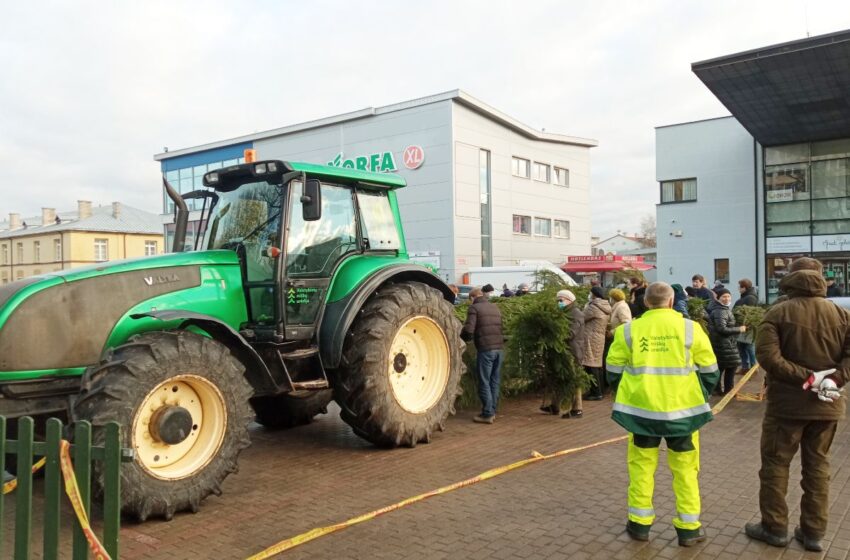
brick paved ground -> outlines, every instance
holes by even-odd
[[[825,554],[805,553],[795,541],[783,550],[751,542],[742,534],[743,524],[757,518],[758,442],[763,403],[735,402],[702,432],[702,468],[703,520],[710,536],[706,543],[691,550],[678,547],[670,520],[674,510],[670,476],[663,458],[657,478],[655,506],[659,516],[650,543],[634,543],[625,536],[625,443],[617,443],[529,466],[479,484],[428,500],[312,542],[284,554],[280,558],[467,558],[471,559],[544,558],[660,558],[846,558],[850,549],[850,460],[850,424],[842,423],[834,446],[829,547]],[[208,499],[198,514],[179,514],[172,522],[150,521],[141,525],[126,523],[122,532],[122,558],[243,558],[281,540],[318,526],[328,525],[529,456],[531,450],[547,453],[622,435],[622,431],[608,419],[610,401],[586,403],[584,420],[565,420],[537,413],[538,400],[525,399],[506,403],[493,426],[472,424],[473,411],[461,411],[431,443],[414,449],[378,450],[353,435],[334,411],[310,425],[280,433],[254,429],[253,446],[240,457],[241,472],[227,479],[223,496]],[[793,525],[797,517],[800,492],[796,473],[789,491]]]

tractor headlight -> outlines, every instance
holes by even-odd
[[[263,175],[267,173],[267,165],[264,163],[259,164],[255,165],[255,174],[259,175]]]
[[[205,175],[204,180],[205,183],[210,185],[219,183],[219,173],[217,172],[210,172]]]
[[[278,166],[276,162],[269,162],[267,165],[269,174],[270,173],[276,173],[278,170]]]

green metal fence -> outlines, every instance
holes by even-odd
[[[45,441],[35,441],[35,424],[32,418],[25,417],[18,419],[17,440],[6,439],[6,419],[0,415],[0,475],[5,470],[7,456],[14,457],[16,462],[17,488],[9,497],[14,499],[14,556],[16,560],[39,556],[47,560],[59,558],[60,517],[63,486],[60,459],[63,424],[58,418],[47,419]],[[74,441],[70,452],[74,465],[74,471],[84,509],[90,519],[92,462],[101,462],[103,475],[103,532],[101,541],[111,558],[118,559],[120,519],[120,462],[132,460],[132,451],[121,447],[119,425],[113,421],[105,426],[105,444],[101,447],[92,447],[92,429],[90,423],[83,421],[75,424]],[[39,554],[31,549],[33,510],[33,478],[32,467],[37,457],[46,458],[44,469],[43,551]],[[73,518],[73,560],[87,559],[89,550],[87,540],[78,522]],[[7,522],[4,518],[4,496],[0,491],[0,558],[7,558],[5,548],[11,544],[4,542],[4,528]]]

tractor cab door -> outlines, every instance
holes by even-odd
[[[286,251],[281,290],[285,337],[290,340],[311,340],[315,334],[317,322],[322,310],[332,275],[338,263],[348,254],[358,250],[358,236],[353,188],[321,182],[321,216],[319,220],[307,221],[303,220],[301,198],[303,188],[300,181],[292,181],[290,191],[290,199],[286,238]]]

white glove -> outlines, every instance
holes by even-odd
[[[834,400],[840,398],[842,395],[835,382],[829,378],[825,378],[820,384],[819,388],[812,387],[812,391],[817,393],[819,400],[830,403],[834,402]]]
[[[802,387],[804,391],[810,388],[816,390],[820,388],[821,384],[827,376],[835,372],[837,370],[835,368],[814,372],[810,375]]]

